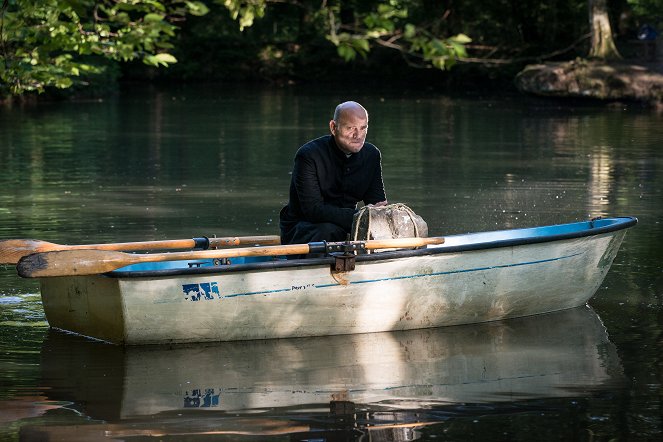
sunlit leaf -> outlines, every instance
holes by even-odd
[[[413,24],[407,23],[404,29],[404,34],[405,38],[412,38],[415,36],[416,32],[416,26],[413,25]]]
[[[155,55],[151,55],[144,58],[144,60],[147,64],[155,66],[168,66],[168,64],[172,64],[177,62],[176,58],[170,54],[166,53],[160,53]]]
[[[209,12],[209,8],[203,3],[199,1],[187,1],[186,3],[188,12],[195,16],[201,16],[205,15]]]
[[[355,41],[355,46],[360,49],[366,52],[370,51],[369,50],[369,43],[367,39],[358,39],[356,40]]]
[[[148,13],[142,19],[146,22],[161,22],[164,18],[164,16],[159,14],[152,13]]]
[[[449,38],[449,41],[460,44],[468,44],[472,42],[471,38],[464,34],[458,34],[454,36]]]
[[[73,85],[73,81],[69,78],[67,77],[63,77],[65,78],[60,78],[55,82],[55,86],[60,89],[63,89],[71,87]]]
[[[354,59],[355,58],[357,53],[356,52],[353,48],[347,45],[340,45],[337,50],[339,55],[346,61],[350,61]]]
[[[450,40],[449,44],[455,53],[458,57],[466,57],[466,49],[464,45],[456,43]]]

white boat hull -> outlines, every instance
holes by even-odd
[[[355,270],[344,272],[331,271],[328,258],[312,265],[302,261],[255,270],[227,269],[216,272],[192,273],[135,277],[126,274],[41,278],[41,290],[45,312],[51,326],[115,343],[133,344],[244,340],[254,339],[332,335],[427,328],[489,321],[544,313],[584,305],[598,289],[618,251],[626,229],[583,237],[453,252],[463,235],[452,237],[440,248],[444,253],[400,256],[389,259],[357,259]]]

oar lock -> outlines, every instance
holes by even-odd
[[[326,243],[326,250],[329,254],[342,252],[343,253],[350,253],[354,254],[355,252],[366,253],[366,246],[364,242],[358,241],[347,241],[345,242]]]
[[[346,272],[355,270],[355,259],[357,253],[366,253],[365,243],[360,241],[347,241],[345,242],[341,242],[329,243],[323,242],[324,251],[330,256],[334,258],[334,262],[331,267],[332,272]],[[317,248],[318,243],[314,243],[316,244],[311,248],[311,252],[314,252],[314,248]]]

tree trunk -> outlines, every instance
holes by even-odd
[[[591,47],[589,53],[589,58],[596,58],[604,60],[616,60],[622,58],[616,47],[612,36],[612,32],[607,9],[607,0],[588,0],[589,6],[589,13],[591,36]]]

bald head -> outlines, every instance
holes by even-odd
[[[364,117],[368,122],[368,114],[365,108],[360,104],[354,101],[347,101],[338,105],[335,109],[333,120],[337,122],[341,119],[347,114],[356,114]]]
[[[333,119],[329,122],[330,132],[334,137],[336,144],[340,150],[347,154],[351,154],[358,153],[363,147],[367,133],[368,125],[368,114],[365,108],[358,103],[353,101],[348,101],[338,105],[335,110]]]

